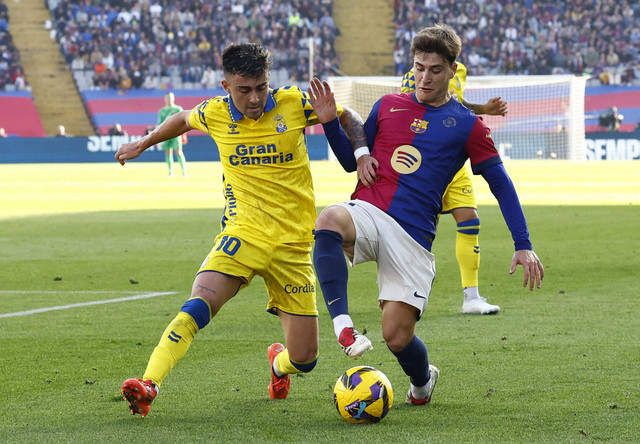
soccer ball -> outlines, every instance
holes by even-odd
[[[369,366],[358,366],[349,369],[339,377],[334,387],[333,396],[335,405],[338,412],[346,421],[353,423],[378,423],[386,416],[393,403],[393,394],[392,387],[388,379],[381,371]]]

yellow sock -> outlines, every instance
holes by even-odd
[[[158,344],[154,350],[150,358],[145,372],[143,378],[144,380],[151,379],[158,387],[181,358],[186,354],[195,335],[199,330],[196,322],[190,314],[183,312],[179,312],[177,316],[173,319],[164,332]]]
[[[478,287],[478,273],[480,262],[479,234],[466,234],[458,232],[456,239],[456,256],[460,270],[462,285],[464,287]]]
[[[317,360],[317,356],[313,359],[307,362],[300,363],[294,362],[290,359],[288,349],[285,348],[283,351],[276,356],[275,362],[278,372],[283,375],[288,374],[292,374],[311,371],[315,366]]]

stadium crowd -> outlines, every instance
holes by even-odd
[[[222,50],[228,43],[240,40],[259,41],[270,49],[273,55],[273,71],[286,70],[288,80],[293,82],[308,81],[309,39],[314,42],[314,74],[323,78],[338,70],[340,59],[334,48],[334,40],[339,31],[333,23],[333,0],[113,0],[102,2],[87,0],[47,0],[52,16],[52,28],[60,44],[61,50],[72,69],[93,72],[92,89],[158,88],[164,76],[178,77],[183,83],[205,88],[218,85]],[[409,45],[412,37],[419,29],[437,22],[448,23],[455,27],[463,39],[462,59],[472,75],[541,74],[588,74],[607,84],[640,82],[640,2],[635,0],[395,0],[396,45],[393,56],[398,76],[410,69],[412,63]]]
[[[9,31],[9,18],[8,9],[3,0],[0,0],[0,91],[11,89],[14,90],[24,90],[29,88],[23,68],[20,62],[20,54],[18,49],[13,42],[13,39]]]
[[[462,60],[473,75],[496,75],[519,74],[539,75],[558,74],[591,74],[605,84],[632,83],[634,79],[640,79],[640,62],[638,55],[640,44],[640,2],[635,0],[395,0],[396,42],[394,60],[398,76],[407,71],[412,65],[410,46],[411,39],[419,29],[437,22],[443,22],[454,26],[463,40]]]
[[[339,61],[334,49],[334,40],[338,31],[332,19],[333,0],[112,0],[100,2],[88,0],[49,0],[48,4],[52,17],[52,30],[68,63],[73,70],[93,71],[93,89],[158,88],[163,76],[179,76],[182,82],[204,87],[217,86],[215,72],[221,70],[221,52],[224,47],[234,41],[259,41],[271,50],[273,57],[272,70],[286,69],[291,81],[309,81],[309,41],[314,40],[314,75],[325,77],[336,68]]]

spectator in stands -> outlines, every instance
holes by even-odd
[[[114,123],[114,124],[108,131],[108,135],[115,136],[127,136],[128,134],[122,127],[120,123]]]
[[[16,90],[21,91],[29,89],[24,72],[21,65],[12,65],[13,73],[11,77],[11,82],[14,86]]]
[[[147,72],[146,76],[145,76],[143,85],[142,86],[143,89],[155,89],[159,88],[160,84],[160,83],[157,76],[149,72]]]
[[[56,137],[68,137],[68,135],[66,133],[66,129],[64,125],[58,125]]]
[[[127,70],[123,67],[120,67],[118,75],[119,79],[120,93],[124,94],[125,93],[132,87],[132,81],[128,74]]]
[[[615,50],[614,44],[610,44],[608,48],[608,51],[606,57],[606,62],[608,66],[616,66],[620,63],[620,59],[618,55]]]
[[[620,126],[621,122],[624,118],[624,116],[620,115],[616,106],[610,108],[607,112],[603,113],[599,118],[599,125],[606,128],[608,131],[617,132],[620,130]]]
[[[218,87],[218,85],[215,71],[213,69],[211,66],[207,66],[204,72],[200,81],[202,88],[209,89],[213,89]]]

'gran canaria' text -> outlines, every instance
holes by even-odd
[[[289,153],[285,154],[277,151],[276,145],[273,144],[250,146],[242,144],[235,147],[235,154],[229,155],[229,161],[233,166],[242,165],[256,165],[273,164],[289,162],[293,160],[293,153]]]

